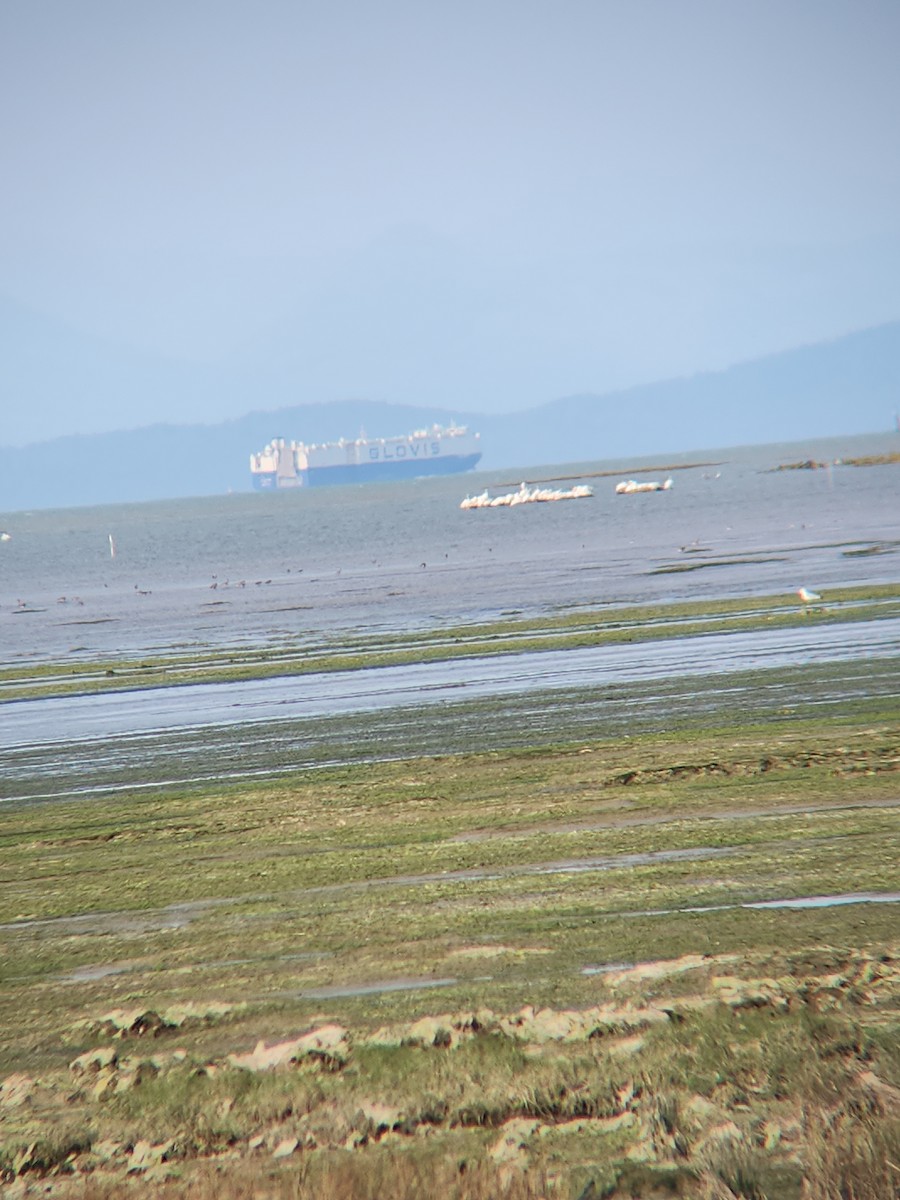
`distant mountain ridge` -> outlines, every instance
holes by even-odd
[[[655,383],[599,396],[570,396],[517,416],[517,425],[509,431],[511,453],[516,457],[535,441],[540,427],[545,454],[537,461],[556,462],[579,458],[617,457],[874,432],[890,429],[900,406],[900,322],[892,322],[833,340],[772,355],[723,370]],[[536,461],[526,454],[522,461]]]
[[[434,423],[461,422],[482,433],[485,469],[666,454],[724,446],[879,432],[891,429],[900,403],[900,322],[893,322],[826,342],[766,357],[719,371],[632,388],[622,392],[568,396],[521,412],[501,415],[353,400],[258,411],[215,425],[154,425],[135,430],[61,437],[22,448],[0,447],[0,510],[136,501],[247,490],[250,486],[249,455],[274,437],[319,441],[356,436],[362,428],[370,436],[390,436]]]

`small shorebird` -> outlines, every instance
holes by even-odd
[[[804,587],[800,587],[796,593],[804,604],[812,603],[821,599],[821,595]]]

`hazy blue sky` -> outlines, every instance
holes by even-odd
[[[597,391],[712,368],[900,317],[900,2],[876,0],[457,0],[453,3],[272,0],[4,0],[0,7],[0,247],[2,312],[31,338],[31,360],[8,356],[3,443],[166,420],[219,420],[253,408],[352,397],[506,412],[577,391]],[[75,388],[69,359],[52,351],[57,337],[69,349],[83,338],[91,363],[107,354],[125,365],[117,387]],[[128,369],[152,371],[160,358],[195,384],[161,391],[152,406],[130,394]]]

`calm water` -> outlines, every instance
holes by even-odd
[[[794,591],[801,584],[826,592],[831,587],[899,578],[900,470],[898,466],[771,472],[780,463],[896,450],[896,434],[682,455],[682,461],[721,460],[720,465],[672,472],[674,487],[667,493],[616,497],[613,486],[641,461],[623,462],[621,476],[592,479],[593,498],[507,509],[460,511],[462,497],[495,486],[615,468],[615,463],[591,463],[385,485],[273,494],[246,494],[134,505],[12,513],[0,518],[11,539],[0,543],[0,663],[115,654],[138,656],[174,646],[275,645],[355,630],[374,632],[479,620],[503,613],[556,611],[570,607]],[[116,556],[110,557],[109,534],[115,539]]]

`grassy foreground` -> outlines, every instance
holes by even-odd
[[[858,713],[747,726],[737,719],[715,729],[320,770],[260,784],[11,808],[3,814],[0,889],[0,1175],[10,1195],[252,1197],[507,1200],[662,1196],[886,1200],[900,1184],[900,974],[897,902],[900,841],[896,702],[888,695]],[[795,909],[754,905],[826,894],[856,901]]]

